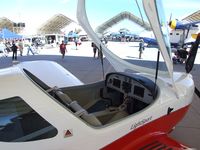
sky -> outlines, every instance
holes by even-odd
[[[26,33],[33,33],[46,21],[54,15],[59,13],[63,14],[72,19],[76,21],[76,14],[77,0],[8,0],[1,1],[0,17],[6,17],[11,20],[15,22],[26,22]],[[87,5],[86,3],[87,11],[92,15],[88,15],[90,19],[91,24],[95,27],[117,14],[121,11],[127,10],[133,12],[138,16],[140,16],[138,8],[137,9],[135,0],[87,0]],[[172,19],[181,19],[198,10],[199,10],[199,0],[162,0],[166,15],[166,18],[169,19],[172,13]],[[121,26],[131,24],[126,20],[121,23]],[[132,25],[132,28],[135,29],[135,25]],[[142,0],[138,0],[139,5]],[[120,27],[120,22],[118,26]]]

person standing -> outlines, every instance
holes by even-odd
[[[21,39],[20,40],[18,44],[18,47],[20,52],[20,56],[22,56],[23,52],[23,43]]]
[[[78,38],[74,38],[75,46],[77,51],[78,42]]]
[[[32,43],[31,45],[30,41],[27,45],[27,57],[29,54],[29,52],[33,53],[31,54],[34,55]]]
[[[139,58],[140,60],[144,49],[144,41],[142,39],[139,44]]]
[[[64,59],[65,53],[66,52],[67,52],[66,45],[63,40],[62,43],[60,45],[60,52],[62,55],[62,59]]]
[[[95,43],[93,41],[91,45],[91,46],[93,49],[93,54],[94,54],[93,56],[95,59],[97,51],[97,47]],[[98,56],[97,57],[98,59]]]
[[[13,40],[12,47],[11,48],[13,53],[12,60],[17,60],[17,50],[18,48],[14,42]]]

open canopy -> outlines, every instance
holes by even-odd
[[[5,39],[17,39],[22,38],[22,36],[10,31],[11,30],[9,30],[5,28],[1,30],[3,31],[0,32],[0,38]]]
[[[119,9],[115,12],[113,12],[113,5],[105,9],[104,2],[100,1],[96,2],[92,4],[85,0],[78,1],[77,18],[80,24],[84,29],[88,35],[102,52],[107,59],[117,72],[135,72],[144,73],[148,74],[168,77],[172,79],[173,77],[173,65],[171,59],[171,49],[169,41],[169,35],[167,22],[165,18],[161,1],[155,0],[143,0],[138,4],[131,0],[131,6],[129,0],[125,0],[121,3],[117,1],[115,2],[115,6],[119,6]],[[112,40],[105,45],[101,40],[98,35],[95,31],[95,27],[107,18],[111,16],[115,16],[116,13],[119,14],[120,11],[134,12],[134,14],[150,24],[158,43],[158,48],[154,48],[150,49],[144,51],[143,56],[147,57],[143,59],[139,59],[139,42],[135,41],[131,46],[125,46],[125,44],[119,43],[114,43]],[[138,33],[141,33],[145,30],[128,22],[126,22],[121,25],[117,27],[121,27],[129,29],[129,28]],[[124,51],[130,48],[131,47],[131,51],[128,51],[129,55],[124,57],[122,56]],[[90,13],[95,10],[102,10],[95,13]],[[98,19],[94,21],[94,18],[98,15]],[[158,57],[160,53],[161,51],[162,57]],[[96,9],[95,6],[99,6]],[[109,43],[113,42],[112,45]],[[151,63],[154,65],[149,65]],[[98,22],[96,21],[101,20]]]

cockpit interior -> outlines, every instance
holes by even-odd
[[[61,103],[75,115],[81,118],[86,122],[91,125],[97,127],[109,124],[122,119],[130,115],[132,115],[142,110],[143,110],[154,102],[157,96],[158,92],[158,88],[155,83],[151,80],[145,77],[134,74],[123,73],[119,72],[115,72],[107,74],[105,80],[90,84],[77,86],[57,88],[58,87],[49,87],[43,82],[27,70],[24,69],[24,71],[32,80],[34,82],[44,89],[53,99]]]

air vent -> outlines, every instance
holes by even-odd
[[[152,142],[147,144],[138,150],[173,150],[173,148],[169,147],[169,146],[158,141],[154,141]]]

